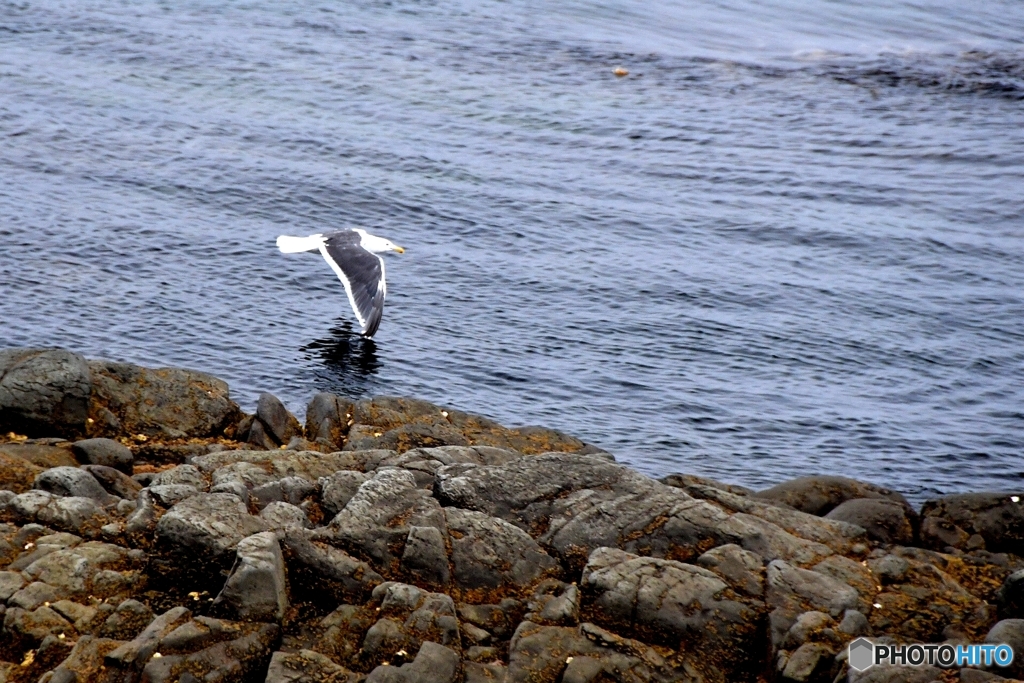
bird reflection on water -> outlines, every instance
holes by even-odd
[[[365,338],[356,331],[348,319],[339,319],[326,336],[308,343],[300,349],[306,358],[316,362],[314,372],[317,389],[345,396],[357,397],[368,393],[374,384],[375,376],[382,364],[378,356],[376,343],[371,338]]]

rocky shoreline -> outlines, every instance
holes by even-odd
[[[302,424],[271,393],[261,396],[254,416],[241,412],[223,381],[201,372],[89,360],[67,350],[9,349],[0,353],[0,474],[0,682],[355,682],[380,683],[685,681],[689,682],[998,681],[1024,675],[1024,491],[941,496],[916,511],[899,492],[838,476],[805,476],[758,492],[684,473],[653,480],[617,463],[611,455],[566,434],[539,427],[509,429],[485,418],[411,399],[384,397],[355,401],[325,393],[313,396]],[[861,635],[880,643],[1009,643],[1019,655],[1011,667],[988,670],[878,665],[859,673],[846,662],[846,645]]]

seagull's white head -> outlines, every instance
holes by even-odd
[[[405,249],[384,238],[372,235],[361,229],[355,229],[361,238],[360,243],[361,247],[373,253],[382,253],[392,251],[399,253],[404,253]]]

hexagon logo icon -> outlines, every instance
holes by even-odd
[[[874,647],[872,642],[865,638],[861,637],[851,642],[848,647],[848,660],[850,667],[859,672],[865,670],[873,665],[874,661]]]

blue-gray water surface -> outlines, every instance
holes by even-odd
[[[842,474],[890,485],[919,500],[937,493],[1018,487],[1024,471],[1024,10],[1016,0],[845,3],[826,0],[661,1],[412,0],[193,2],[24,0],[0,5],[0,346],[64,346],[91,356],[205,370],[226,379],[243,408],[251,410],[260,391],[272,391],[300,416],[313,392],[411,395],[515,424],[544,424],[578,435],[647,473],[692,472],[758,488],[804,473]],[[278,233],[302,235],[360,224],[408,249],[388,260],[388,306],[374,342],[360,340],[338,280],[317,254],[282,255],[273,244]]]

